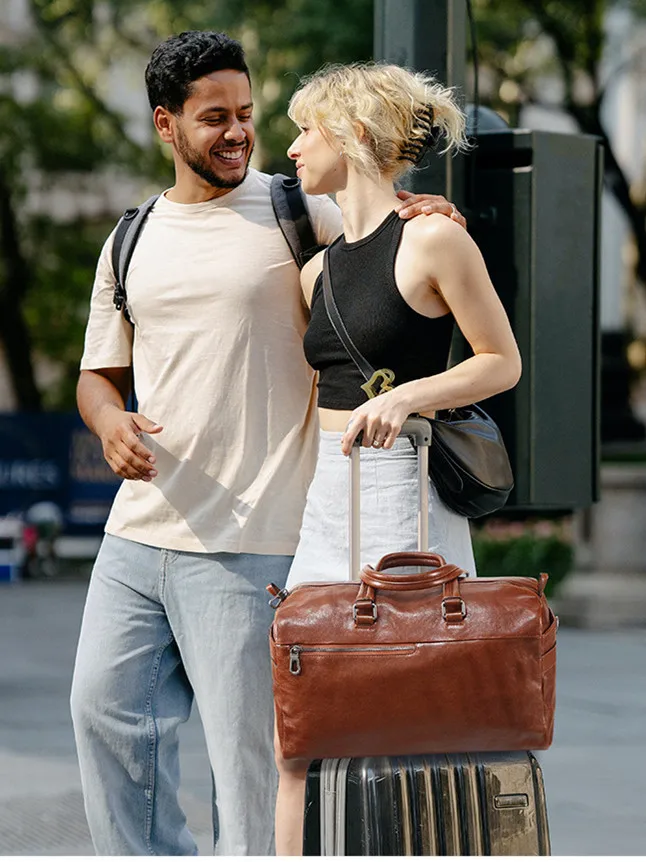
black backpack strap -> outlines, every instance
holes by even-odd
[[[125,286],[128,270],[135,247],[144,224],[160,195],[154,195],[140,206],[126,210],[119,222],[116,229],[112,251],[112,265],[115,281],[113,300],[115,306],[118,311],[122,311],[127,321],[132,323],[127,308],[127,295]]]
[[[299,179],[280,174],[272,176],[271,187],[271,200],[276,218],[287,243],[300,270],[323,247],[317,243],[315,233],[310,219],[304,194]]]

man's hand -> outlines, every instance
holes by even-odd
[[[154,467],[155,457],[152,453],[139,439],[141,433],[156,434],[163,430],[162,426],[158,425],[139,413],[129,413],[114,405],[108,405],[102,411],[96,423],[96,431],[102,443],[104,457],[115,474],[126,479],[149,482],[157,476],[157,471]]]
[[[467,223],[464,217],[453,204],[442,195],[422,194],[415,194],[401,189],[397,195],[403,203],[395,208],[401,218],[408,219],[421,214],[428,214],[437,213],[442,214],[452,219],[466,229]]]

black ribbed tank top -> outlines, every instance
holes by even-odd
[[[342,236],[330,247],[329,256],[332,288],[339,311],[348,332],[356,346],[375,369],[387,367],[395,372],[395,385],[440,373],[446,369],[454,321],[451,313],[433,319],[417,312],[408,305],[397,288],[394,273],[395,260],[405,223],[394,210],[372,233],[358,241],[349,243]],[[304,337],[304,350],[308,362],[318,373],[319,406],[325,408],[351,410],[368,399],[361,386],[365,381],[336,334],[326,312],[322,287],[322,275],[318,276],[313,292],[310,322]]]

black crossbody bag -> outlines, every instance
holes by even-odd
[[[504,506],[514,485],[513,474],[500,430],[492,418],[477,404],[437,411],[435,419],[428,419],[432,427],[432,439],[429,461],[429,474],[441,498],[450,509],[466,517],[475,518],[490,514]],[[332,288],[329,263],[329,252],[325,252],[323,266],[323,293],[326,311],[337,336],[366,381],[361,387],[370,399],[393,388],[394,374],[390,369],[375,370],[356,347],[345,326],[335,301]]]

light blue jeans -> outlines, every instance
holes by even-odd
[[[177,726],[188,719],[195,695],[204,728],[214,782],[213,814],[215,855],[271,855],[274,851],[274,809],[277,778],[273,755],[273,705],[267,631],[274,617],[265,588],[269,581],[284,586],[292,557],[226,553],[204,554],[165,550],[106,535],[95,564],[85,606],[72,687],[71,704],[87,817],[97,855],[197,855],[197,849],[177,799],[179,777]]]

